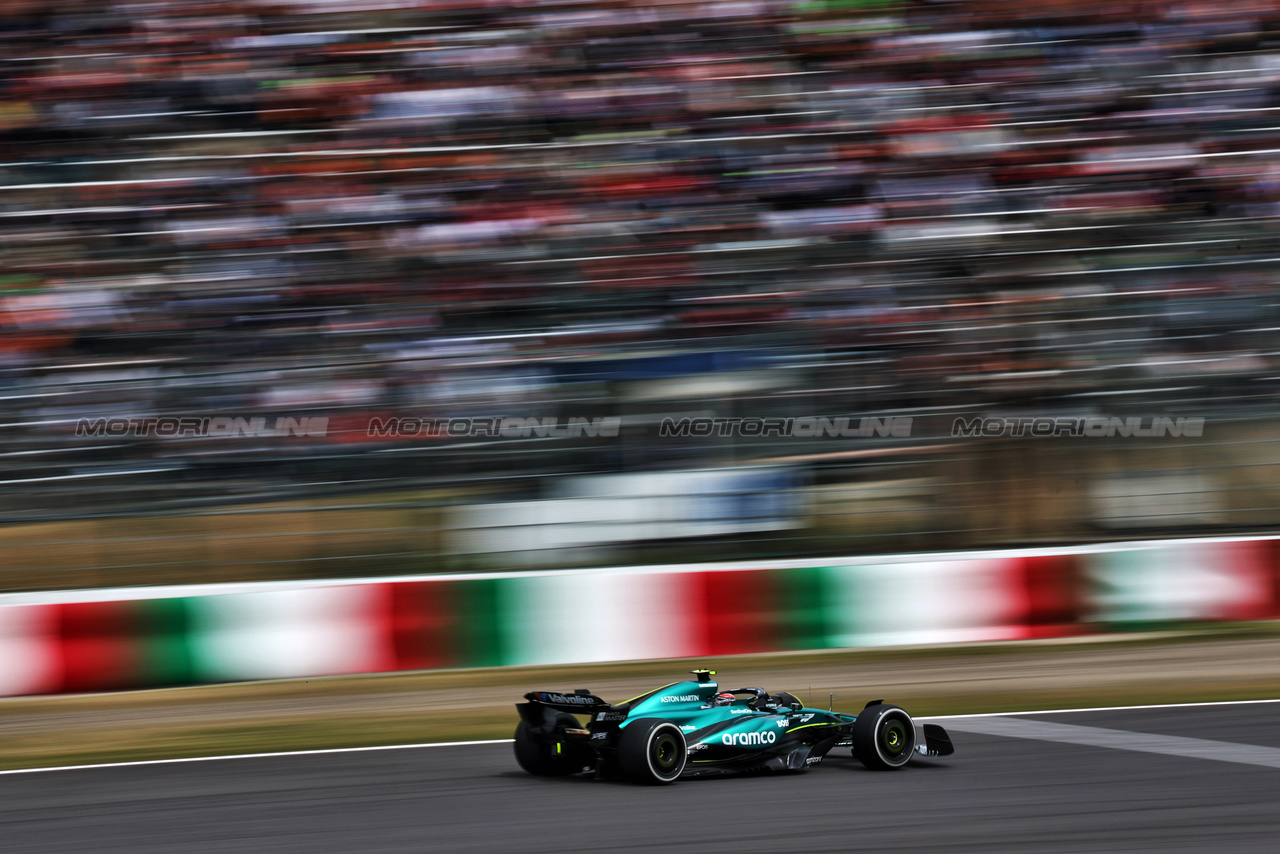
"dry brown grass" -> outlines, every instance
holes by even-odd
[[[441,493],[360,496],[358,500],[331,499],[224,507],[204,514],[181,514],[36,523],[0,527],[0,553],[6,557],[0,572],[0,589],[10,591],[144,585],[305,579],[399,572],[425,572],[437,570],[443,509],[438,505]]]

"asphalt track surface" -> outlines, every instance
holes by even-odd
[[[527,776],[516,767],[509,743],[323,753],[0,774],[0,850],[7,852],[273,852],[620,852],[673,850],[719,852],[1129,852],[1280,851],[1280,703],[1235,704],[937,719],[951,730],[958,752],[944,760],[917,760],[900,772],[870,772],[848,758],[834,757],[805,775],[692,780],[665,787]]]

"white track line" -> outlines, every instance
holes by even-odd
[[[953,719],[957,720],[975,718],[1039,715],[1066,714],[1096,712],[1194,708],[1201,707],[1215,707],[1260,704],[1280,704],[1280,699],[1261,699],[1259,700],[1217,701],[1140,705],[1024,711],[1012,711],[955,715],[913,716],[915,720],[924,721]]]
[[[495,739],[452,742],[406,744],[225,755],[146,760],[109,763],[0,770],[0,776],[61,771],[88,770],[217,761],[400,750],[504,744],[512,743],[512,739]],[[1170,704],[1139,705],[969,714],[965,715],[943,715],[916,717],[916,721],[955,720],[1033,715],[1067,714],[1097,712],[1197,708],[1280,703],[1280,699],[1222,701]]]
[[[9,775],[74,770],[87,770],[228,760],[234,760],[366,752],[444,747],[454,747],[511,743],[513,739],[498,739],[452,742],[407,744],[291,751],[176,758],[81,765],[43,767],[22,769],[0,770],[0,775]]]
[[[1025,739],[1115,750],[1123,750],[1184,758],[1202,759],[1280,769],[1280,749],[1239,743],[1065,724],[1040,720],[1030,720],[1014,717],[989,717],[984,719],[974,718],[952,721],[951,728],[957,731],[1000,737]]]

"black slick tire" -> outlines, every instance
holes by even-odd
[[[894,770],[907,764],[916,749],[915,724],[906,711],[894,705],[878,704],[864,709],[858,715],[852,730],[853,754],[866,768],[877,770]]]
[[[522,719],[517,726],[514,737],[514,751],[517,762],[528,773],[539,776],[566,776],[582,771],[586,764],[585,759],[577,745],[567,744],[561,739],[536,732]],[[575,728],[579,725],[577,719],[566,713],[555,713],[554,725],[558,730],[566,727]]]
[[[633,780],[649,784],[662,785],[675,782],[684,770],[688,757],[687,743],[679,726],[666,720],[655,718],[642,718],[628,723],[622,731],[618,744],[618,762],[623,774]]]

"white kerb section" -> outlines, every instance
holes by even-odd
[[[0,696],[38,693],[57,689],[61,683],[60,647],[55,636],[54,610],[44,606],[20,606],[16,607],[0,607]]]
[[[923,561],[911,563],[864,564],[835,567],[839,603],[833,614],[838,625],[832,645],[843,647],[955,643],[1022,638],[1026,631],[1020,624],[1025,608],[1025,595],[1013,575],[1019,570],[1016,561],[1004,559],[975,559],[955,561]]]
[[[697,654],[692,633],[696,620],[684,591],[688,584],[683,576],[671,574],[622,573],[606,575],[551,575],[521,579],[507,588],[518,592],[518,601],[510,602],[514,636],[523,639],[518,649],[512,650],[513,664],[541,664],[673,658]]]
[[[377,614],[384,603],[377,585],[318,587],[212,596],[193,600],[193,651],[198,677],[203,680],[266,679],[364,672],[377,669],[387,659]]]
[[[1231,618],[1235,610],[1269,598],[1269,580],[1263,567],[1251,559],[1253,544],[1228,544],[1229,549],[1220,544],[1192,543],[1184,546],[1168,545],[1091,555],[1086,563],[1086,576],[1091,583],[1092,620],[1106,622],[1213,619]]]

